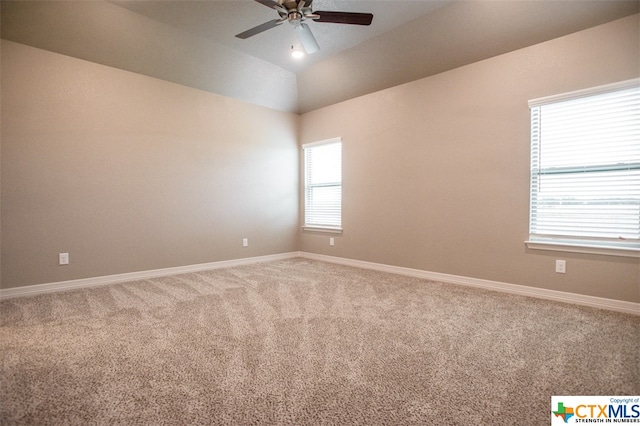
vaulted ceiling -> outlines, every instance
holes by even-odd
[[[248,0],[158,1],[131,0],[97,1],[1,1],[1,38],[162,79],[284,111],[302,113],[354,97],[431,75],[640,12],[640,1],[596,0],[518,0],[504,1],[482,0],[463,1],[455,0],[375,0],[371,1],[313,0],[313,10],[369,12],[375,15],[371,26],[364,26],[314,22],[309,24],[322,50],[297,61],[290,56],[291,49],[301,47],[292,26],[284,24],[245,40],[234,37],[238,33],[278,17],[276,11],[257,2]]]

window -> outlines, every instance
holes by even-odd
[[[640,80],[629,81],[574,93],[530,101],[531,119],[531,172],[530,237],[527,243],[530,248],[552,249],[640,257]]]
[[[326,141],[303,145],[305,178],[304,187],[305,204],[304,209],[304,229],[319,229],[331,231],[341,231],[342,189],[342,144],[340,138]]]

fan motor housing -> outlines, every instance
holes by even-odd
[[[304,18],[304,15],[301,14],[296,11],[290,11],[287,18],[290,24],[294,25],[298,25]]]
[[[281,3],[287,10],[291,11],[292,9],[295,10],[296,10],[298,6],[298,2],[294,0],[288,0]]]

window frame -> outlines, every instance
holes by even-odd
[[[619,244],[609,239],[603,240],[593,237],[572,237],[557,235],[536,234],[532,232],[532,223],[534,196],[534,186],[542,173],[537,173],[533,167],[535,150],[540,148],[540,144],[544,144],[544,141],[538,143],[536,147],[534,143],[534,118],[532,112],[531,119],[531,135],[530,140],[531,158],[529,226],[529,238],[525,243],[527,248],[537,250],[547,250],[630,257],[640,257],[640,244],[634,240],[631,244],[623,243]],[[640,78],[620,82],[572,92],[541,98],[530,100],[528,105],[531,110],[546,105],[618,91],[640,86]]]
[[[342,189],[343,185],[342,172],[342,137],[334,138],[308,143],[302,145],[302,179],[303,183],[302,215],[302,229],[306,231],[333,233],[341,234],[343,232],[342,225],[343,206],[342,199]],[[309,188],[307,164],[307,150],[331,144],[340,144],[341,153],[340,162],[340,182],[328,186],[338,186],[340,189],[340,226],[335,226],[316,223],[307,223],[307,213]],[[317,185],[313,185],[313,187],[327,186],[327,183]]]

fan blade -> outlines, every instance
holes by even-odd
[[[370,13],[341,12],[327,11],[314,11],[313,15],[319,15],[319,18],[313,20],[317,22],[334,23],[344,24],[363,25],[370,25],[374,16]]]
[[[272,8],[275,3],[275,5],[279,5],[281,4],[274,0],[255,0],[255,1],[268,7]]]
[[[315,53],[320,50],[319,46],[307,24],[302,23],[294,28],[305,50],[309,54]]]
[[[279,3],[275,0],[254,0],[261,4],[276,10],[280,9],[284,9],[286,11],[287,9],[285,8]]]
[[[284,22],[282,19],[274,19],[276,20],[269,21],[238,34],[235,37],[242,39],[246,39],[253,36],[277,26]]]
[[[281,12],[287,13],[287,9],[283,7],[280,3],[274,0],[254,0],[257,2],[266,6],[277,10]]]

